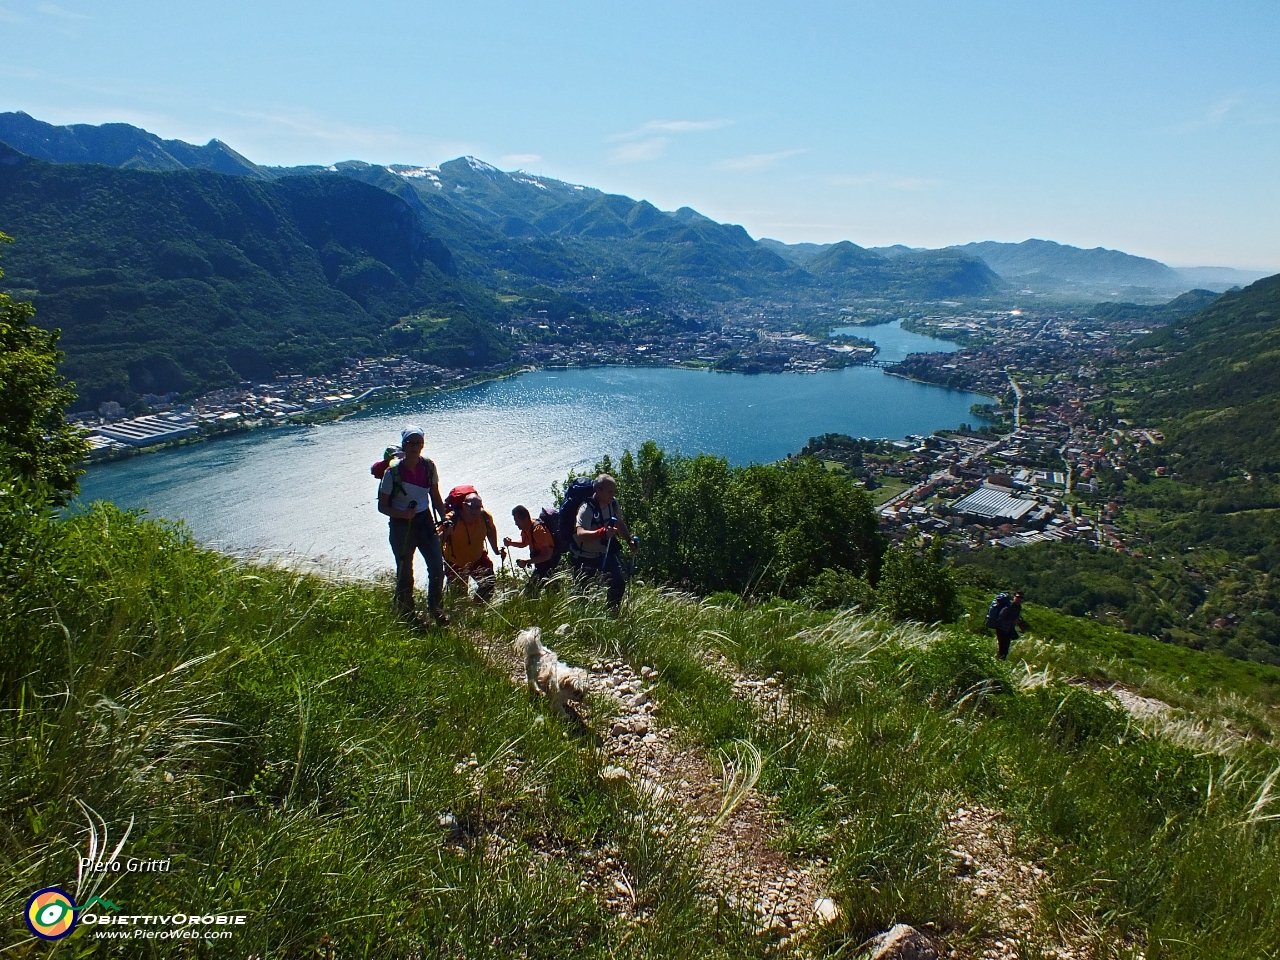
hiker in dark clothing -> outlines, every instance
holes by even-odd
[[[618,612],[625,589],[626,579],[621,562],[621,542],[629,538],[630,532],[615,497],[617,486],[614,478],[606,474],[600,474],[593,483],[593,496],[582,504],[576,518],[573,539],[572,555],[575,580],[581,582],[597,574],[608,582],[607,607],[612,614]]]
[[[378,498],[378,510],[389,518],[389,539],[396,561],[397,573],[395,599],[397,609],[405,619],[416,621],[414,594],[414,556],[421,551],[428,570],[428,609],[437,624],[448,624],[441,604],[444,575],[441,538],[438,534],[432,508],[443,516],[444,507],[439,490],[438,474],[434,463],[421,455],[424,445],[424,433],[421,427],[409,426],[402,431],[403,460],[387,467],[381,479]]]
[[[1005,661],[1009,654],[1012,641],[1018,637],[1018,628],[1025,629],[1026,625],[1021,616],[1021,610],[1023,599],[1023,593],[1019,591],[1014,593],[1012,599],[999,610],[995,619],[995,629],[998,646],[998,658]]]

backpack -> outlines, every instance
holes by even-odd
[[[1000,614],[1012,603],[1012,597],[1007,593],[1000,593],[989,604],[985,618],[985,627],[993,629],[997,627]]]
[[[385,473],[392,465],[392,461],[403,456],[402,451],[395,447],[388,447],[384,452],[384,458],[373,463],[370,468],[370,472],[377,480],[381,481]]]
[[[459,485],[451,489],[444,501],[446,507],[455,512],[459,511],[468,497],[474,495],[478,495],[476,488],[472,485]]]
[[[566,490],[564,498],[558,509],[543,509],[539,515],[539,520],[553,536],[555,547],[552,563],[557,562],[564,553],[572,550],[574,546],[573,536],[578,512],[583,504],[592,498],[594,491],[593,479],[580,477],[573,480]]]

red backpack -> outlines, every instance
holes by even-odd
[[[460,511],[465,501],[468,497],[473,495],[478,496],[475,486],[469,485],[459,485],[451,489],[448,495],[445,499],[445,504],[448,509],[454,511]]]

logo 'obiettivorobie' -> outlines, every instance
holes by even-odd
[[[70,934],[75,927],[76,919],[76,906],[71,897],[62,889],[55,887],[49,887],[38,891],[29,899],[25,913],[27,925],[34,935],[44,940],[59,940]]]

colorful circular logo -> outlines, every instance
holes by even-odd
[[[62,889],[55,887],[49,887],[36,892],[28,901],[25,916],[28,927],[37,937],[47,940],[58,940],[70,934],[74,928],[76,921],[76,906],[71,897]]]

